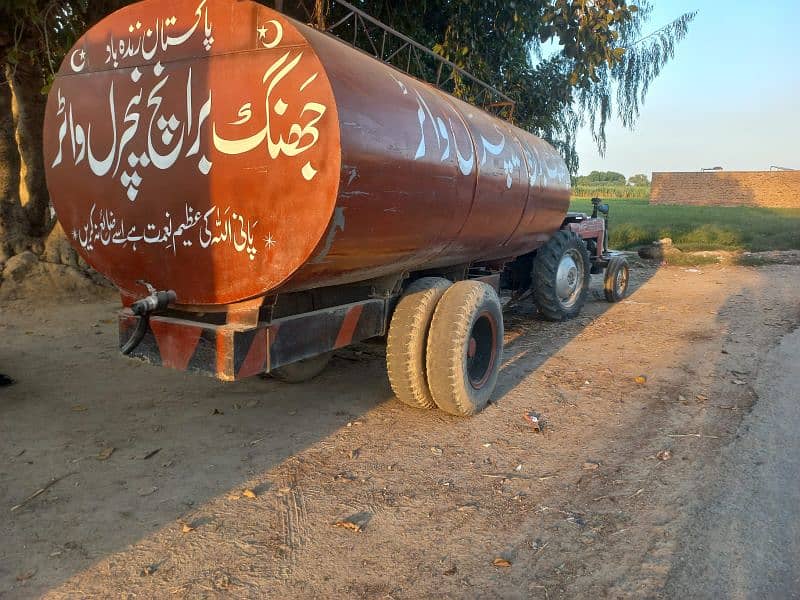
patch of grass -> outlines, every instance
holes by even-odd
[[[800,209],[700,206],[650,205],[647,199],[610,199],[610,246],[616,249],[630,249],[666,237],[672,238],[676,247],[686,251],[709,250],[756,251],[800,249]],[[571,205],[571,210],[591,213],[591,204],[589,198],[574,198]]]

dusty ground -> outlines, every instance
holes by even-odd
[[[507,348],[495,404],[477,417],[466,420],[404,408],[391,399],[380,345],[365,344],[337,355],[328,371],[315,382],[292,387],[261,378],[231,385],[147,366],[117,356],[114,298],[72,295],[72,303],[41,305],[28,300],[0,303],[0,371],[18,381],[0,394],[0,597],[320,597],[389,598],[458,597],[545,598],[663,596],[669,573],[686,552],[698,552],[693,537],[706,484],[719,476],[719,461],[737,440],[740,422],[758,398],[754,386],[768,351],[800,322],[798,265],[764,267],[636,268],[635,294],[617,306],[593,297],[582,318],[562,325],[527,318],[523,307],[507,315]],[[532,409],[546,416],[545,432],[534,433],[521,417]],[[335,521],[357,514],[362,532],[334,526]],[[55,478],[62,478],[16,511],[10,509]],[[255,498],[241,497],[243,489],[253,490]],[[492,565],[498,557],[511,566]]]
[[[800,329],[796,329],[770,350],[761,366],[754,386],[759,398],[752,410],[744,419],[736,439],[721,451],[707,467],[717,476],[707,478],[690,519],[696,526],[686,540],[669,576],[665,590],[668,596],[678,598],[691,596],[713,598],[800,598],[800,477],[800,334]]]

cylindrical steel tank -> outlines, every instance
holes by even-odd
[[[543,244],[560,225],[569,203],[569,176],[563,161],[552,147],[540,139],[401,72],[329,36],[253,2],[232,0],[149,0],[118,10],[87,32],[66,56],[50,92],[44,132],[48,185],[59,220],[82,256],[130,297],[144,294],[140,279],[160,289],[175,289],[180,304],[205,305],[233,303],[280,290],[297,290],[360,281],[396,272],[517,256]]]

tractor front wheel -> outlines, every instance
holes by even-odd
[[[610,260],[605,272],[604,281],[604,292],[606,300],[613,303],[618,302],[625,298],[628,289],[629,279],[629,266],[626,259],[620,256],[616,256]]]

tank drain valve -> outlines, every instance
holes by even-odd
[[[176,301],[177,297],[175,292],[171,290],[165,291],[158,291],[152,285],[147,282],[141,280],[137,281],[148,289],[149,295],[135,302],[130,306],[133,313],[139,316],[144,316],[156,311],[165,309]]]
[[[131,304],[131,311],[136,315],[140,317],[136,328],[131,336],[121,349],[122,354],[128,355],[137,347],[144,337],[148,329],[150,314],[156,311],[165,309],[177,300],[176,292],[172,290],[162,291],[158,291],[150,283],[140,280],[136,283],[139,283],[147,288],[149,295]]]

